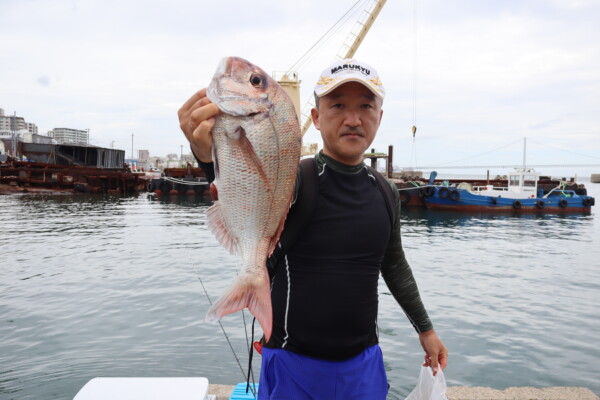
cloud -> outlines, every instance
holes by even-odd
[[[167,3],[135,1],[130,2],[57,0],[50,2],[25,0],[17,2],[0,2],[0,35],[4,53],[12,56],[0,75],[3,108],[14,109],[43,132],[58,126],[89,129],[95,144],[109,147],[112,141],[130,151],[131,133],[135,134],[135,148],[148,148],[153,156],[179,152],[186,140],[179,130],[176,113],[179,106],[197,90],[208,84],[221,57],[232,55],[242,56],[271,72],[291,67],[350,7],[346,0],[291,2],[276,2],[271,0],[216,2],[174,0]],[[377,67],[387,89],[382,125],[372,147],[385,152],[390,144],[395,146],[396,165],[408,163],[416,151],[420,162],[431,164],[441,160],[466,158],[477,149],[492,149],[527,137],[578,151],[600,152],[600,39],[600,7],[591,1],[577,0],[482,2],[477,0],[417,2],[416,98],[413,102],[413,33],[412,6],[401,2],[387,2],[355,56]],[[302,104],[309,99],[318,73],[335,57],[358,17],[354,15],[300,69]],[[305,137],[305,142],[320,142],[320,135],[313,127]],[[409,128],[416,123],[418,129],[415,141]],[[515,159],[519,158],[519,146],[515,146]],[[497,156],[489,154],[490,163]]]
[[[39,77],[36,80],[39,85],[46,87],[50,86],[51,82],[51,79],[47,75],[43,75]]]

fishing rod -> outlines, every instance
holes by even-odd
[[[236,353],[232,344],[220,320],[217,321],[223,333],[232,352],[237,363],[244,378],[248,382],[250,382],[250,374],[252,374],[252,379],[253,385],[248,385],[255,399],[257,396],[255,386],[255,379],[252,369],[249,370],[247,376],[245,373],[240,360]],[[200,276],[198,269],[191,259],[188,253],[188,257],[192,265],[196,272],[197,277],[201,285],[209,303],[212,307],[212,302]],[[245,315],[242,310],[243,317],[244,321],[244,325],[246,332],[246,341],[248,346],[248,337],[246,325],[245,320]]]

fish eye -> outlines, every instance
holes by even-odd
[[[256,74],[252,74],[250,78],[250,82],[254,87],[258,87],[260,86],[262,82],[262,78],[260,75]]]

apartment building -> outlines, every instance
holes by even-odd
[[[36,124],[26,122],[24,118],[19,116],[11,115],[6,115],[4,109],[0,108],[0,136],[7,137],[12,137],[13,131],[20,135],[24,133],[28,132],[32,134],[38,134],[38,128]]]
[[[48,132],[48,136],[52,137],[56,142],[66,144],[89,144],[89,130],[81,130],[69,128],[55,128]]]

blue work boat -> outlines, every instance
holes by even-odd
[[[462,183],[452,186],[446,184],[434,185],[435,172],[433,172],[428,185],[421,188],[423,201],[428,208],[462,211],[501,211],[546,212],[589,212],[595,204],[594,197],[578,194],[573,190],[566,190],[564,184],[560,184],[556,187],[547,191],[538,187],[539,174],[532,169],[520,168],[509,174],[507,186],[496,186],[492,185],[474,186],[469,183]]]

